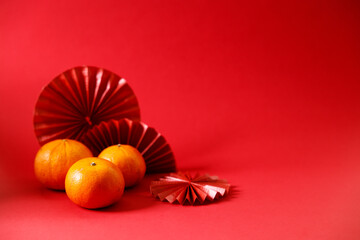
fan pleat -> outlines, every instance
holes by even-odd
[[[158,198],[162,201],[166,200],[171,203],[173,203],[176,201],[181,204],[185,204],[188,203],[192,205],[198,203],[203,204],[207,200],[211,202],[212,201],[219,198],[224,196],[228,193],[230,186],[228,182],[224,180],[220,180],[216,177],[210,176],[206,174],[201,176],[197,174],[193,177],[188,173],[182,173],[172,173],[168,176],[163,177],[157,180],[151,182],[150,186],[150,190],[153,195]]]
[[[115,74],[100,68],[83,66],[85,67],[78,67],[65,71],[51,81],[42,91],[36,104],[34,116],[34,123],[35,133],[41,145],[53,140],[60,138],[70,138],[78,140],[90,129],[95,125],[112,119],[117,120],[124,118],[136,120],[140,120],[140,113],[138,103],[135,95],[125,79],[120,77]]]
[[[134,121],[126,118],[119,120],[112,120],[100,123],[99,125],[95,126],[86,134],[85,134],[81,140],[83,142],[93,151],[94,155],[98,155],[102,150],[110,146],[118,144],[128,144],[138,149],[143,156],[145,161],[148,173],[170,172],[175,171],[176,168],[174,156],[169,145],[166,141],[165,138],[154,129],[139,121]],[[156,143],[160,140],[160,144]]]

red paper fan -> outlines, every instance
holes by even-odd
[[[120,120],[111,120],[107,122],[103,122],[99,125],[95,126],[84,135],[81,141],[93,151],[94,155],[98,155],[102,150],[109,146],[117,144],[128,144],[138,149],[143,156],[146,163],[147,173],[166,172],[171,172],[176,170],[174,156],[170,147],[164,137],[153,128],[139,121],[133,121],[129,119],[122,119]]]
[[[222,197],[229,192],[230,184],[225,180],[219,180],[217,176],[202,175],[196,174],[193,178],[190,174],[178,173],[172,173],[168,176],[166,176],[156,181],[152,181],[150,186],[150,190],[153,195],[163,201],[165,200],[171,203],[177,202],[181,204],[188,203],[192,205],[197,202],[203,204],[205,200],[212,201],[221,197]]]
[[[35,108],[34,123],[35,133],[41,145],[53,140],[61,138],[80,139],[82,135],[88,131],[92,126],[111,119],[120,119],[125,117],[136,120],[140,120],[140,113],[137,99],[134,93],[125,80],[112,72],[96,67],[83,66],[71,69],[64,72],[51,81],[42,91],[39,97]]]

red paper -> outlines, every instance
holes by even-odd
[[[127,83],[125,79],[109,71],[95,67],[84,66],[70,69],[62,73],[51,81],[42,91],[36,104],[35,110],[34,123],[35,133],[41,145],[53,140],[61,138],[80,139],[82,135],[95,125],[111,119],[120,119],[125,117],[140,120],[140,113],[137,99],[134,93]]]
[[[210,202],[223,196],[229,192],[230,184],[225,180],[221,180],[214,176],[209,176],[208,174],[202,175],[197,174],[193,177],[188,173],[171,173],[170,175],[151,182],[150,189],[151,193],[162,201],[167,201],[171,203],[177,202],[181,204],[185,204],[188,203],[192,205],[196,203],[204,204],[205,200],[211,201]]]
[[[143,156],[146,163],[147,173],[166,172],[171,172],[176,170],[174,155],[169,145],[163,136],[154,129],[139,121],[133,121],[129,119],[122,119],[120,120],[112,120],[107,122],[103,122],[99,125],[91,129],[81,140],[84,143],[92,150],[95,156],[99,154],[104,149],[109,146],[119,144],[128,144],[138,149]]]

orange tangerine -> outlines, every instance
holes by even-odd
[[[37,154],[35,158],[34,166],[35,174],[38,180],[44,185],[49,188],[59,190],[65,190],[65,177],[70,166],[81,158],[91,157],[93,156],[90,150],[83,144],[75,140],[65,139],[59,139],[47,143],[41,147]]]
[[[125,181],[125,186],[128,187],[133,186],[139,183],[143,178],[145,174],[146,170],[146,166],[145,161],[140,152],[135,148],[129,145],[120,144],[114,145],[109,147],[105,149],[100,153],[98,157],[104,159],[108,160],[115,164],[120,169],[123,174]]]
[[[122,174],[118,167],[109,161],[98,158],[93,157],[82,159],[73,164],[66,175],[65,186],[66,193],[70,200],[79,206],[90,209],[102,208],[110,205],[118,201],[124,192],[125,182]]]

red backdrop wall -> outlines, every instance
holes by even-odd
[[[0,1],[0,191],[0,235],[1,239],[80,238],[94,239],[122,237],[136,239],[150,238],[191,239],[359,239],[360,201],[359,177],[360,137],[360,90],[359,5],[357,1],[102,1],[5,1]],[[62,71],[78,65],[95,65],[111,70],[125,78],[136,93],[140,104],[143,121],[154,127],[164,135],[172,147],[180,170],[199,171],[227,179],[236,189],[222,201],[204,206],[186,207],[162,203],[152,198],[148,192],[149,177],[139,186],[128,191],[117,205],[101,211],[90,211],[77,207],[69,201],[64,193],[46,190],[36,182],[33,172],[33,159],[39,147],[33,132],[32,119],[35,103],[42,87]]]

